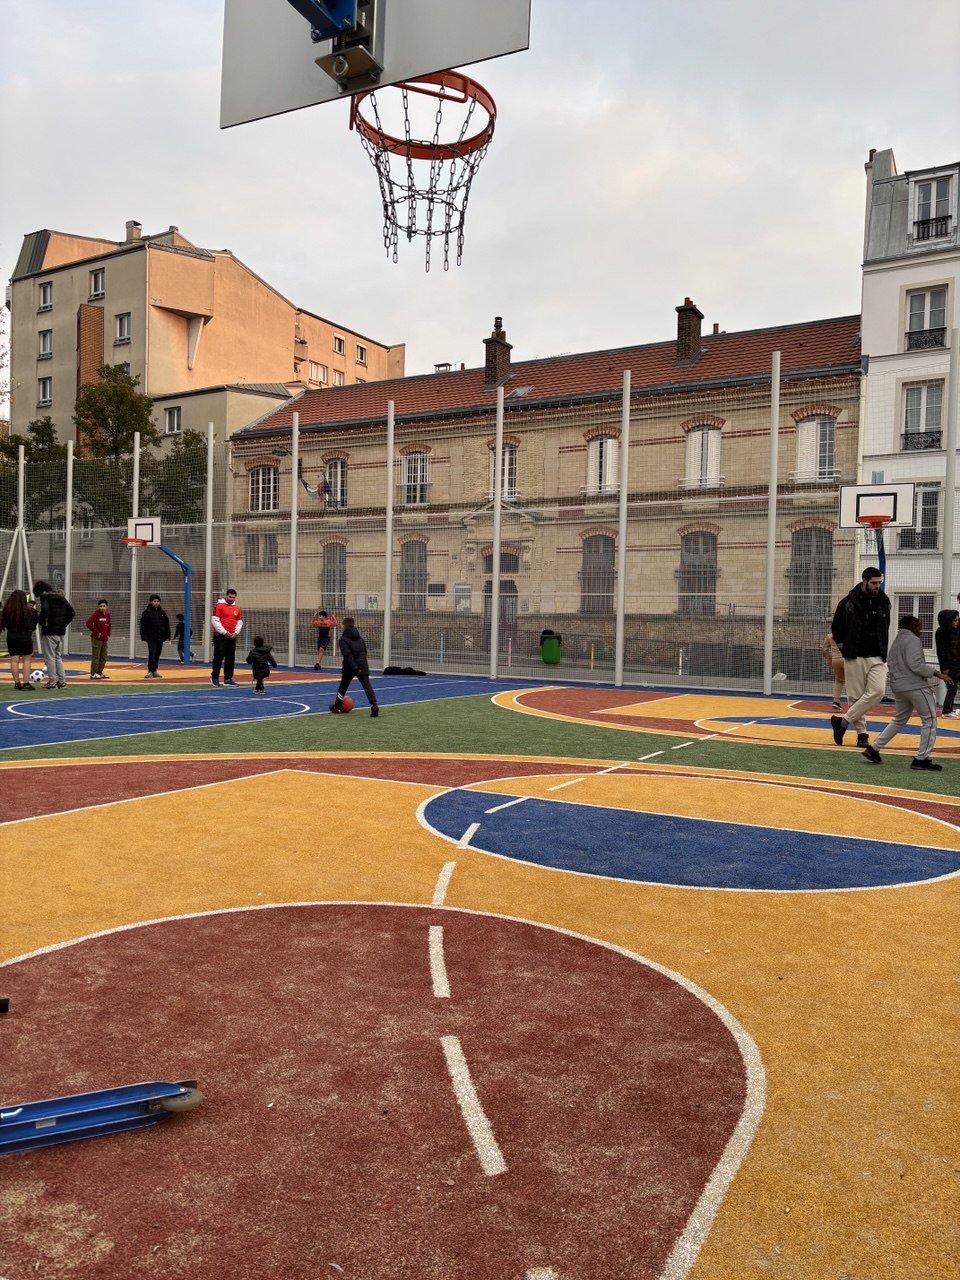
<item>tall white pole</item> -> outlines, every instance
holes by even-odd
[[[204,600],[204,613],[201,631],[203,660],[206,664],[212,661],[212,639],[210,621],[213,608],[213,521],[214,499],[214,455],[215,429],[213,421],[209,421],[207,428],[207,450],[205,512]],[[190,619],[187,619],[185,625],[189,632]]]
[[[17,477],[17,504],[18,556],[17,577],[18,589],[24,589],[32,595],[32,576],[28,581],[25,576],[26,564],[24,549],[26,545],[25,516],[25,450],[23,445],[18,445]],[[6,586],[6,575],[3,584],[4,594]]]
[[[620,476],[617,575],[615,653],[615,686],[623,685],[626,580],[627,562],[627,529],[629,473],[630,415],[631,372],[628,368],[623,375],[623,393],[620,446]]]
[[[74,441],[70,440],[67,444],[65,510],[65,537],[64,594],[69,601],[72,594],[73,528],[73,489],[74,467]],[[70,629],[68,626],[64,641],[64,651],[70,653]]]
[[[763,655],[763,693],[768,696],[772,693],[773,657],[773,646],[777,517],[780,379],[780,352],[772,352],[771,374],[770,443],[769,458],[766,580]]]
[[[386,481],[385,504],[384,593],[382,666],[390,665],[390,658],[392,635],[393,562],[394,452],[394,401],[389,400],[387,406],[386,447]]]
[[[952,571],[955,558],[955,539],[957,495],[957,456],[960,407],[960,347],[958,343],[959,329],[953,328],[950,335],[950,356],[949,361],[946,429],[944,440],[945,456],[941,596],[941,608],[956,607],[954,593],[960,582],[954,579]]]
[[[139,548],[135,545],[130,547],[131,555],[129,594],[129,617],[128,658],[132,660],[135,656],[135,646],[138,633],[137,604],[138,558]],[[131,518],[136,519],[139,515],[140,436],[140,432],[135,432],[133,443],[133,463],[131,509]]]
[[[292,668],[296,665],[296,656],[298,561],[298,523],[299,487],[299,412],[294,412],[292,416],[292,438],[290,516],[290,557],[288,623],[288,648],[287,665]]]
[[[490,638],[490,679],[496,679],[498,671],[499,622],[500,610],[500,581],[503,457],[504,415],[504,389],[500,385],[497,389],[494,472],[492,564]]]

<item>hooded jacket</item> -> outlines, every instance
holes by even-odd
[[[167,642],[171,636],[169,618],[162,606],[148,605],[141,615],[139,631],[141,640],[148,642]]]
[[[862,590],[862,583],[852,588],[836,608],[831,627],[831,632],[845,659],[850,660],[863,657],[877,657],[885,661],[887,657],[891,601],[881,588],[875,597]]]
[[[953,628],[951,624],[960,614],[955,609],[946,609],[939,612],[937,619],[938,625],[934,638],[937,657],[941,671],[947,671],[953,676],[960,670],[960,653],[957,648],[960,644],[960,630]]]
[[[368,658],[366,645],[357,627],[353,626],[345,629],[341,634],[339,640],[339,648],[344,660],[344,666],[352,668],[358,675],[368,676],[369,672]]]
[[[247,663],[251,666],[253,675],[259,680],[269,675],[270,667],[276,667],[277,663],[272,653],[272,646],[264,644],[252,647],[248,653],[246,659]]]
[[[927,662],[921,641],[914,632],[906,628],[901,628],[891,644],[887,660],[888,686],[894,694],[903,693],[924,688],[936,688],[939,668]]]
[[[56,592],[46,592],[41,595],[39,603],[39,622],[41,635],[64,636],[67,628],[76,616],[75,611],[63,595]]]

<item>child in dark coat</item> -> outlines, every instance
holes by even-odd
[[[277,664],[272,653],[272,647],[266,644],[263,636],[254,636],[253,647],[247,654],[246,661],[250,665],[256,682],[254,691],[258,694],[264,694],[264,680],[269,677],[271,665],[276,668]]]

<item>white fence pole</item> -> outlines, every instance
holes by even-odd
[[[500,560],[501,538],[503,460],[504,414],[504,389],[500,385],[497,390],[494,472],[492,567],[490,635],[490,679],[497,679],[498,670],[499,621],[500,609]]]
[[[67,441],[65,512],[65,539],[64,594],[68,601],[72,597],[73,531],[73,489],[74,467],[74,441]],[[64,653],[70,653],[70,629],[68,626],[64,640]]]
[[[213,520],[214,498],[214,455],[215,429],[213,421],[209,421],[207,428],[207,450],[205,512],[204,595],[204,612],[201,628],[203,661],[210,664],[212,657],[212,636],[210,622],[213,606]],[[185,625],[188,632],[190,627],[190,619],[185,619]]]
[[[619,687],[623,684],[625,618],[625,591],[626,587],[629,467],[631,372],[628,368],[623,375],[623,394],[620,447],[620,477],[617,573],[615,655],[614,684]]]
[[[129,598],[129,613],[128,658],[132,660],[135,656],[135,648],[138,635],[137,600],[138,564],[139,548],[133,544],[130,548],[131,556]],[[135,431],[133,440],[132,473],[131,516],[135,520],[139,515],[140,437],[140,433]]]
[[[960,355],[958,351],[958,336],[960,330],[953,328],[950,335],[950,353],[949,362],[946,428],[944,441],[945,453],[941,594],[941,608],[956,607],[954,592],[959,584],[953,577],[957,496],[957,471],[958,417],[960,413]]]
[[[292,437],[290,519],[290,558],[288,624],[288,646],[287,665],[292,668],[296,665],[296,653],[298,566],[298,517],[300,481],[299,476],[299,412],[294,412],[292,416]]]
[[[382,666],[390,665],[390,659],[392,636],[393,563],[394,449],[394,400],[387,403],[385,519],[383,636],[382,645]]]
[[[780,352],[772,352],[771,374],[770,439],[769,460],[766,577],[763,656],[763,693],[768,696],[772,693],[776,548],[777,520],[779,420],[780,380]]]

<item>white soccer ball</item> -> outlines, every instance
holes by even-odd
[[[47,673],[46,668],[37,668],[30,671],[30,678],[31,682],[39,682],[47,680]]]

